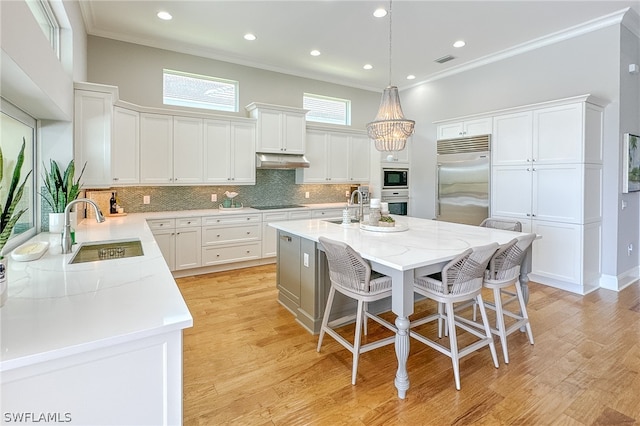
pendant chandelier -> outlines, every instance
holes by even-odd
[[[367,130],[369,138],[373,139],[375,143],[375,148],[379,151],[399,151],[405,148],[407,138],[412,135],[414,131],[415,121],[411,120],[405,119],[402,110],[397,86],[391,86],[392,47],[392,1],[390,0],[389,13],[389,85],[383,92],[378,112],[374,121],[367,124]]]

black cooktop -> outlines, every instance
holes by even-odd
[[[306,206],[294,204],[290,204],[288,205],[283,205],[263,206],[252,206],[252,208],[260,210],[285,209],[288,208],[301,208]]]

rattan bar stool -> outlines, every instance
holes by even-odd
[[[498,247],[498,243],[469,249],[449,262],[443,269],[440,280],[430,276],[416,277],[414,281],[414,291],[428,298],[438,302],[438,313],[411,322],[410,329],[410,336],[446,355],[452,360],[456,389],[460,391],[459,359],[485,346],[489,346],[494,365],[498,368],[498,363],[494,341],[491,332],[481,293],[484,276],[487,265]],[[475,300],[480,308],[481,317],[484,325],[483,330],[479,331],[475,324],[471,326],[459,320],[454,310],[454,303],[470,301]],[[449,337],[449,348],[420,334],[413,329],[418,326],[436,320],[446,320]],[[456,327],[460,328],[475,336],[479,339],[463,348],[458,348],[456,332]]]
[[[483,227],[521,232],[522,232],[522,226],[521,222],[513,220],[502,219],[494,218],[485,218],[479,226]]]
[[[360,354],[395,342],[395,335],[366,344],[361,344],[361,330],[364,321],[364,334],[367,335],[366,319],[370,318],[396,333],[398,329],[387,321],[367,311],[367,303],[391,297],[392,281],[391,277],[372,272],[370,264],[365,260],[347,244],[320,236],[319,240],[325,251],[328,262],[331,285],[318,341],[317,349],[319,353],[325,332],[353,354],[352,385],[356,384],[357,367]],[[328,323],[336,290],[337,291],[357,301],[356,324],[353,345],[333,328],[343,324]]]
[[[491,327],[491,331],[500,338],[505,363],[509,363],[507,336],[518,330],[526,329],[530,344],[534,344],[533,336],[520,281],[520,267],[526,252],[537,236],[533,233],[521,236],[500,247],[489,262],[489,267],[485,274],[483,286],[493,291],[493,301],[485,301],[485,307],[496,311],[496,327]],[[505,306],[517,301],[519,311],[505,309]],[[512,319],[508,327],[505,320],[506,316]],[[513,291],[507,290],[512,287]],[[480,327],[480,323],[475,324]]]

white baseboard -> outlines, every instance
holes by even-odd
[[[611,275],[603,274],[600,279],[600,287],[603,288],[615,291],[620,291],[625,288],[634,283],[640,278],[640,266],[636,266],[616,276]]]

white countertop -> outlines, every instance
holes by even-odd
[[[143,248],[144,256],[74,264],[68,263],[74,253],[61,254],[59,234],[40,233],[30,241],[50,241],[49,250],[40,259],[28,262],[9,261],[9,298],[0,310],[1,326],[0,372],[36,363],[171,331],[191,327],[193,320],[179,290],[145,221],[147,215],[134,214],[122,217],[108,217],[106,222],[99,224],[92,220],[85,220],[76,227],[76,242],[140,238]],[[73,245],[73,253],[77,250],[78,245]]]
[[[144,256],[74,264],[68,263],[80,244],[74,245],[72,254],[61,254],[60,235],[45,233],[37,235],[28,242],[45,241],[50,243],[48,251],[40,259],[29,262],[19,262],[9,258],[9,298],[0,311],[0,372],[149,336],[173,330],[191,327],[193,320],[171,273],[146,223],[147,219],[193,217],[271,212],[279,210],[260,210],[249,208],[237,210],[210,209],[140,213],[109,217],[105,223],[98,223],[91,219],[83,220],[76,228],[77,243],[138,238],[142,241]],[[343,208],[345,203],[306,204],[298,209]]]
[[[468,248],[483,245],[490,241],[495,241],[502,245],[523,234],[516,232],[403,216],[392,215],[396,221],[396,226],[406,226],[408,230],[400,232],[380,232],[361,230],[358,222],[347,225],[336,224],[320,219],[287,221],[270,223],[271,227],[317,242],[320,236],[344,242],[348,244],[364,258],[396,270],[404,271],[448,261]]]

